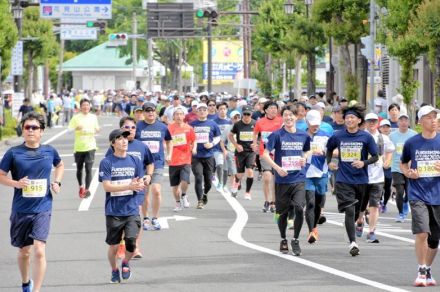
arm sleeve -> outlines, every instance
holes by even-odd
[[[410,148],[407,142],[406,141],[403,147],[401,158],[401,162],[404,163],[408,163],[411,159],[411,155]]]
[[[310,147],[311,139],[308,135],[306,138],[306,140],[303,147],[303,151],[305,152],[310,151]]]
[[[326,160],[327,164],[329,164],[330,163],[333,156],[333,152],[336,147],[336,139],[333,135],[332,138],[331,136],[327,142]]]

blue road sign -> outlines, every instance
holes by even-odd
[[[112,0],[40,0],[40,14],[41,18],[58,19],[76,18],[91,19],[112,19]]]

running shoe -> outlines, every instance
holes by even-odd
[[[29,284],[25,286],[24,287],[22,283],[22,291],[25,292],[32,292],[33,290],[33,281],[31,278],[29,281]]]
[[[353,257],[359,255],[360,251],[358,246],[356,242],[355,243],[354,241],[350,243],[349,248],[349,252]]]
[[[427,286],[436,286],[437,284],[435,280],[432,276],[431,272],[431,268],[427,268],[426,271],[426,282]]]
[[[235,198],[237,197],[237,192],[232,192],[231,190],[231,196]]]
[[[288,246],[288,241],[286,239],[282,239],[284,240],[281,240],[280,245],[280,252],[283,254],[288,254],[289,251]]]
[[[202,198],[203,204],[206,205],[207,205],[208,201],[208,197],[205,193]]]
[[[287,226],[287,227],[289,230],[293,230],[294,222],[294,220],[292,219],[288,219]]]
[[[223,184],[221,184],[220,181],[217,185],[216,183],[216,190],[220,192],[221,192],[223,188]]]
[[[121,271],[122,279],[125,280],[125,281],[130,279],[131,275],[131,270],[128,263],[124,263],[124,261],[121,266]]]
[[[228,188],[225,184],[223,187],[223,191],[227,193],[229,192]]]
[[[79,189],[79,197],[81,198],[85,198],[85,188],[84,186],[80,186]]]
[[[211,179],[212,184],[215,186],[219,183],[219,180],[218,179],[214,174]]]
[[[300,256],[301,254],[301,249],[299,244],[299,240],[295,239],[293,239],[291,240],[292,254],[295,256]]]
[[[404,223],[405,218],[404,214],[400,213],[399,215],[395,220],[395,222],[400,223]]]
[[[134,253],[134,254],[132,258],[132,259],[136,260],[144,258],[143,257],[142,253],[138,250],[137,249]]]
[[[262,176],[263,176],[262,172],[259,172],[257,180],[260,181],[262,180]]]
[[[367,240],[365,240],[369,243],[379,243],[379,241],[376,236],[374,232],[369,232],[367,235]]]
[[[405,203],[404,201],[403,206],[403,214],[405,218],[406,218],[409,212],[409,203],[407,202]]]
[[[117,284],[115,283],[120,283],[121,281],[119,269],[118,269],[114,271],[112,271],[111,276],[111,278],[110,283]]]
[[[380,201],[379,212],[381,213],[385,213],[386,211],[386,204],[385,206],[383,201]]]
[[[203,209],[204,207],[204,205],[202,200],[200,200],[200,202],[199,200],[196,208],[199,209]]]
[[[185,208],[189,208],[190,204],[188,199],[186,195],[184,196],[182,196],[181,201],[183,203],[183,207]]]
[[[85,189],[84,192],[84,198],[86,198],[90,197],[91,194],[89,190],[87,189]]]
[[[268,201],[266,201],[265,200],[264,205],[262,209],[263,212],[265,213],[269,212],[269,207],[270,205]]]
[[[126,252],[125,246],[125,242],[122,240],[119,245],[117,253],[117,257],[121,259],[125,257],[125,250]]]
[[[419,268],[417,277],[415,280],[413,285],[416,287],[426,287],[427,285],[427,273],[426,268]]]
[[[153,230],[151,224],[151,222],[149,218],[147,218],[143,220],[143,230],[150,231],[148,230]]]
[[[244,199],[248,200],[252,200],[251,195],[251,194],[247,192],[246,194],[245,192]]]
[[[161,230],[161,226],[157,218],[153,217],[151,221],[151,225],[154,229],[155,230]]]
[[[313,244],[314,243],[318,240],[319,236],[318,233],[317,228],[313,228],[311,232],[309,234],[307,240],[309,244]]]
[[[363,236],[363,232],[364,224],[362,223],[357,223],[356,225],[355,232],[357,237],[361,237]]]
[[[317,223],[321,225],[325,223],[326,221],[326,217],[325,216],[321,214],[319,218]]]
[[[238,189],[239,183],[235,181],[235,178],[233,178],[231,186],[231,192],[233,193],[237,193],[238,191]]]
[[[270,204],[270,211],[271,213],[275,213],[276,209],[275,204],[276,203],[272,202]]]
[[[175,205],[175,209],[174,207],[173,211],[176,212],[182,211],[182,203],[180,202],[176,202]]]

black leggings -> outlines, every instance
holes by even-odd
[[[90,150],[92,151],[80,152],[75,152],[74,155],[77,168],[77,170],[76,175],[79,186],[83,186],[83,170],[85,164],[85,189],[89,189],[92,179],[92,169],[94,161],[95,151],[96,150]]]
[[[384,190],[384,197],[383,204],[386,206],[389,199],[391,195],[391,188],[392,180],[391,176],[390,178],[385,177]]]
[[[293,238],[298,239],[300,234],[304,219],[304,213],[303,208],[302,208],[298,206],[293,206],[291,212],[295,214],[294,225],[294,233]],[[278,226],[282,240],[286,238],[286,232],[289,214],[289,212],[285,212],[281,214],[280,213],[278,220]]]
[[[215,170],[215,161],[214,157],[204,158],[200,158],[192,157],[192,171],[194,175],[195,179],[195,190],[198,200],[202,200],[204,194],[207,194],[211,188],[212,184],[211,185],[211,180],[213,173],[214,168]],[[204,182],[204,187],[203,185]]]

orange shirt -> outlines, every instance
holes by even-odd
[[[171,123],[173,124],[168,125],[168,129],[171,135],[173,148],[171,157],[170,166],[178,166],[187,164],[191,164],[192,152],[192,147],[191,147],[195,140],[195,133],[192,127],[185,123],[180,126],[175,123]]]
[[[282,117],[278,116],[277,116],[273,119],[269,119],[266,117],[262,118],[257,121],[255,125],[254,132],[256,134],[260,134],[260,155],[262,156],[265,148],[264,145],[267,141],[267,137],[273,132],[280,129],[283,125],[283,121]]]

